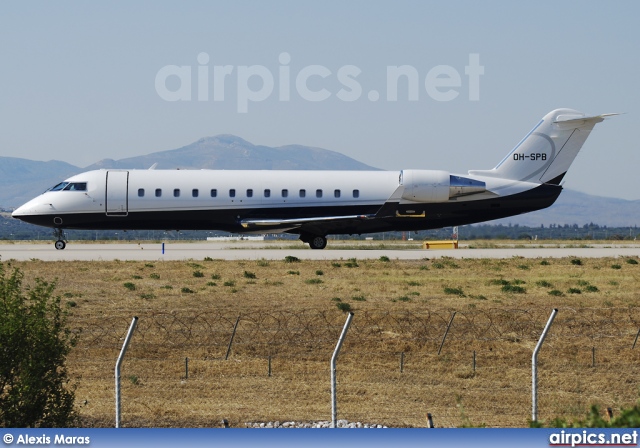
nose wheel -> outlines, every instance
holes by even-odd
[[[57,239],[54,244],[54,247],[58,250],[64,250],[66,246],[66,236],[63,229],[58,228],[54,230],[54,235]]]

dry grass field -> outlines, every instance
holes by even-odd
[[[331,414],[329,362],[349,308],[355,315],[338,361],[338,419],[403,427],[426,426],[425,415],[431,412],[438,427],[476,426],[527,427],[531,414],[531,353],[553,308],[560,310],[539,357],[539,418],[546,421],[559,416],[574,419],[584,416],[591,404],[618,409],[634,405],[639,399],[640,344],[632,349],[640,324],[640,266],[637,259],[445,259],[413,261],[381,260],[289,261],[277,261],[192,260],[179,262],[56,262],[3,260],[4,265],[22,269],[27,285],[36,277],[54,281],[69,313],[69,326],[80,336],[68,360],[69,371],[77,386],[76,401],[84,426],[114,426],[114,365],[133,315],[140,319],[122,368],[122,427],[188,427],[217,426],[224,417],[236,428],[249,422],[330,420]],[[456,315],[439,356],[439,349],[452,312]],[[238,328],[227,360],[228,346],[235,323]]]

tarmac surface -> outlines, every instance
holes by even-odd
[[[488,258],[501,259],[517,257],[532,258],[561,258],[570,256],[589,258],[616,257],[640,257],[640,244],[592,244],[584,246],[573,245],[559,246],[547,246],[536,244],[526,244],[509,247],[487,248],[470,248],[463,245],[459,249],[433,250],[420,249],[420,243],[406,244],[406,248],[398,248],[395,244],[389,248],[380,248],[380,241],[374,244],[349,242],[347,247],[344,242],[331,241],[325,250],[311,250],[300,242],[281,241],[271,242],[238,241],[230,242],[170,242],[162,243],[155,242],[127,243],[88,243],[71,241],[64,250],[56,250],[51,242],[47,244],[20,242],[5,244],[0,244],[0,261],[16,260],[23,261],[34,259],[46,261],[136,260],[147,261],[172,260],[202,260],[206,257],[224,260],[281,260],[290,255],[306,260],[375,259],[386,256],[391,259],[410,260],[430,259],[443,257],[462,258]]]

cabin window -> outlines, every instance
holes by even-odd
[[[283,198],[289,197],[288,196],[288,190],[286,189],[282,189],[281,194]]]
[[[156,189],[155,192],[155,196],[157,197],[161,197],[162,195],[162,189]]]
[[[217,197],[217,189],[211,189],[210,194],[211,197]]]
[[[353,198],[359,198],[360,193],[358,189],[354,189],[353,192]]]
[[[180,197],[180,189],[174,189],[173,192],[173,196],[176,197]]]
[[[318,198],[322,198],[323,193],[321,189],[317,189],[316,192],[316,197]]]
[[[234,198],[236,194],[236,190],[234,189],[230,189],[229,192],[229,197]]]
[[[339,189],[335,189],[337,190],[334,190],[334,197],[336,198],[340,198],[341,194],[340,190]]]
[[[138,197],[144,197],[145,191],[143,188],[139,188],[141,189],[138,189]]]
[[[305,198],[306,196],[306,191],[305,189],[301,189],[300,188],[299,193],[300,198]]]
[[[265,189],[264,192],[264,196],[265,198],[269,198],[271,193],[270,189]]]
[[[253,189],[247,189],[246,194],[247,197],[249,198],[253,197]]]
[[[199,190],[197,189],[192,189],[192,197],[196,198],[197,197],[199,196]]]

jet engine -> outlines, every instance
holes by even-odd
[[[445,202],[453,198],[486,192],[486,183],[481,181],[451,174],[445,171],[433,170],[402,170],[400,173],[399,183],[405,187],[402,195],[402,199],[418,202]]]

